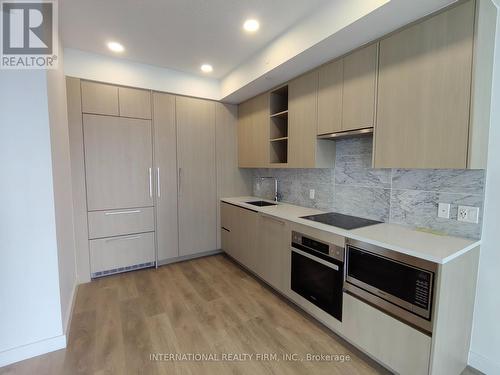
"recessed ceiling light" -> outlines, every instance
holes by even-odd
[[[114,52],[120,53],[124,51],[125,50],[122,44],[121,44],[117,42],[108,42],[107,45],[110,50]]]
[[[247,32],[254,32],[258,30],[260,26],[259,22],[255,19],[249,19],[244,22],[243,27]]]
[[[201,66],[201,70],[206,73],[209,73],[213,71],[213,69],[212,65],[208,64],[204,64],[202,65]]]

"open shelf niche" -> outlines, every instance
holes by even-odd
[[[275,90],[270,93],[270,129],[269,133],[270,137],[270,164],[286,164],[288,160],[288,86],[286,85]]]

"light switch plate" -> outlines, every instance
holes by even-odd
[[[478,223],[479,217],[479,207],[463,206],[458,206],[458,215],[457,220],[460,221],[470,223]]]
[[[310,189],[309,191],[309,195],[310,199],[315,199],[315,189]]]
[[[450,214],[451,204],[447,203],[439,203],[438,208],[438,217],[448,219],[450,218]]]

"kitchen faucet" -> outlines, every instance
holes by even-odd
[[[275,187],[274,196],[274,201],[277,202],[278,202],[278,179],[275,177],[269,176],[267,177],[259,177],[260,180],[266,180],[271,179],[269,180],[274,180],[274,189]]]

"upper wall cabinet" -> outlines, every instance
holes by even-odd
[[[267,167],[269,163],[269,93],[264,93],[253,98],[239,105],[238,130],[238,158],[240,167]]]
[[[378,42],[360,49],[344,57],[343,70],[342,123],[342,131],[347,131],[370,127],[374,127],[376,93],[376,85],[378,50]]]
[[[316,70],[301,76],[293,80],[289,83],[288,90],[289,99],[288,108],[288,140],[289,148],[288,167],[298,168],[333,167],[335,145],[332,141],[318,140],[316,136],[317,130],[318,78],[318,71]]]
[[[134,118],[151,119],[151,91],[132,88],[122,87],[101,83],[86,81],[81,81],[82,99],[82,112],[86,113],[117,116]]]
[[[378,42],[360,49],[344,57],[327,64],[319,68],[318,105],[318,125],[317,134],[320,135],[373,127],[375,115],[376,87],[378,52]]]
[[[130,88],[122,87],[118,87],[119,99],[119,104],[120,116],[125,117],[140,118],[147,119],[151,119],[151,95],[150,91]]]
[[[380,66],[378,90],[377,123],[376,127],[374,164],[375,168],[467,168],[467,162],[473,46],[474,22],[474,3],[470,1],[461,4],[424,21],[387,37],[380,42]]]
[[[318,126],[317,133],[318,135],[338,132],[342,131],[342,102],[343,80],[343,69],[344,59],[338,59],[319,68],[318,104]]]
[[[119,116],[118,86],[86,81],[81,81],[82,112],[86,113],[108,115]]]

